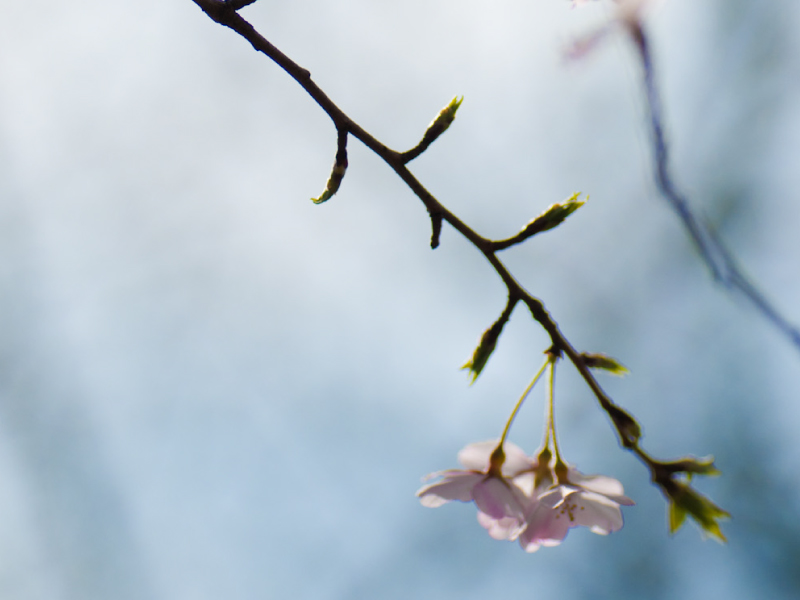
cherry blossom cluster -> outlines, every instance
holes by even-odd
[[[430,474],[428,478],[440,477],[439,481],[423,487],[416,493],[424,507],[438,507],[450,501],[474,502],[478,510],[478,521],[494,539],[518,541],[525,551],[534,552],[542,546],[556,546],[564,540],[570,528],[580,526],[589,528],[592,532],[603,535],[619,530],[624,525],[620,507],[634,504],[623,492],[623,485],[613,478],[597,475],[587,476],[558,459],[554,461],[549,448],[545,447],[534,458],[513,443],[494,440],[470,444],[459,452],[458,459],[465,469],[453,469]]]
[[[474,502],[478,510],[478,521],[494,539],[517,541],[528,552],[534,552],[542,546],[554,546],[563,542],[570,528],[583,526],[598,534],[605,535],[622,528],[623,522],[620,506],[635,504],[624,495],[622,483],[612,478],[598,475],[587,476],[562,460],[557,442],[554,414],[554,383],[557,354],[547,351],[547,359],[517,402],[506,424],[500,439],[470,444],[460,451],[458,458],[465,469],[454,469],[433,473],[425,479],[440,478],[437,482],[423,486],[417,493],[423,506],[438,507],[450,501]],[[529,456],[518,446],[505,441],[517,413],[530,392],[546,370],[549,374],[547,385],[547,414],[543,444],[535,456]]]

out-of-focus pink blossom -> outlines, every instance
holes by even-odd
[[[566,57],[572,59],[579,59],[590,53],[611,33],[617,30],[619,26],[631,33],[635,33],[640,30],[644,13],[657,7],[662,4],[664,0],[614,0],[615,9],[611,18],[607,22],[575,40],[571,44],[566,50]],[[573,0],[572,9],[587,3],[591,0]]]

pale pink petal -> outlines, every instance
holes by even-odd
[[[468,502],[472,500],[473,489],[486,475],[469,471],[450,471],[445,473],[444,478],[439,482],[422,487],[416,494],[423,506],[435,508],[453,500]]]
[[[519,536],[520,544],[527,552],[534,552],[540,545],[551,546],[559,544],[566,537],[570,524],[568,519],[563,518],[559,511],[541,502],[526,517],[527,526]]]
[[[542,545],[538,540],[532,539],[526,539],[521,535],[519,539],[521,547],[527,552],[530,553],[536,552]]]
[[[513,477],[513,484],[515,485],[529,498],[534,496],[534,490],[535,476],[533,472],[529,471]]]
[[[619,504],[628,505],[634,505],[633,501],[624,495],[624,490],[622,484],[617,480],[610,477],[599,475],[586,476],[575,469],[570,469],[568,476],[569,482],[577,486],[602,495],[610,499]]]
[[[453,473],[463,473],[465,470],[457,469],[449,469],[441,471],[433,472],[426,475],[421,479],[424,483],[431,480],[445,477]]]
[[[539,495],[538,499],[539,503],[543,504],[548,507],[553,508],[562,503],[565,497],[574,492],[577,488],[572,486],[560,485],[556,485],[556,486]]]
[[[488,470],[490,457],[495,448],[497,447],[499,440],[488,440],[486,441],[473,443],[466,446],[458,453],[458,461],[467,469],[486,472]]]
[[[585,526],[595,533],[604,534],[619,530],[623,524],[621,512],[618,504],[605,496],[570,486],[561,485],[540,498],[540,504],[547,506],[552,506],[556,515],[555,520],[559,522],[560,527],[568,527]]]
[[[536,483],[536,475],[534,471],[528,470],[513,477],[512,481],[528,498],[534,498],[544,493],[553,483],[552,477],[548,477]]]
[[[529,469],[535,465],[535,460],[530,457],[518,446],[510,442],[505,442],[503,448],[505,455],[505,459],[502,469],[504,477],[512,477],[517,474]]]
[[[499,519],[494,519],[484,513],[479,511],[477,515],[478,521],[488,532],[491,537],[498,540],[508,540],[513,541],[517,538],[525,526],[525,523],[519,519],[512,517],[506,517]]]
[[[575,524],[589,528],[592,532],[603,535],[619,530],[623,525],[623,520],[619,504],[601,495],[590,492],[579,492],[568,497],[564,502],[571,502],[573,506],[572,513],[574,517]]]
[[[499,440],[488,440],[467,445],[458,454],[459,462],[467,469],[487,472],[491,455],[498,445]],[[505,442],[503,448],[505,455],[505,459],[502,469],[503,475],[511,476],[531,467],[532,459],[526,455],[522,449],[510,442]]]
[[[490,517],[496,519],[501,519],[505,517],[511,517],[522,520],[524,515],[524,507],[526,500],[521,491],[515,486],[499,478],[493,477],[487,477],[472,488],[472,497],[478,509]]]

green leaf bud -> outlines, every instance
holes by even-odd
[[[580,196],[580,192],[577,192],[564,202],[552,204],[540,215],[527,224],[519,234],[528,237],[553,228],[561,224],[566,218],[579,208],[585,204],[585,201],[579,201],[576,199]]]
[[[340,186],[346,171],[348,165],[346,157],[341,161],[337,155],[337,160],[333,165],[331,174],[327,182],[326,187],[320,197],[310,199],[316,204],[320,204],[325,202],[331,198],[338,190]]]
[[[447,106],[440,111],[427,128],[420,144],[422,146],[427,146],[439,137],[443,133],[447,130],[454,120],[458,109],[463,101],[463,96],[460,98],[456,96],[450,102]]]
[[[629,370],[615,359],[606,355],[598,353],[591,354],[583,352],[582,357],[586,366],[593,369],[600,369],[605,370],[614,375],[623,376],[629,373]]]
[[[462,370],[468,369],[471,372],[472,378],[471,384],[475,382],[485,366],[494,350],[497,342],[502,331],[505,321],[497,321],[482,334],[479,344],[475,349],[471,358],[462,366]]]

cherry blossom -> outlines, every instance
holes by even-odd
[[[570,528],[580,526],[588,527],[592,532],[603,535],[619,530],[624,525],[620,505],[633,506],[633,501],[623,495],[623,488],[620,482],[612,478],[598,475],[586,476],[570,466],[563,481],[551,487],[538,496],[535,504],[530,505],[525,517],[526,527],[519,537],[520,545],[528,552],[534,552],[541,546],[552,546],[560,544],[566,536]]]
[[[474,502],[478,510],[478,521],[494,539],[518,541],[527,552],[534,552],[542,546],[556,546],[564,540],[570,528],[580,526],[589,528],[592,532],[603,535],[619,530],[623,525],[620,506],[635,504],[624,495],[623,485],[615,479],[599,475],[587,476],[556,458],[555,466],[551,465],[549,448],[542,449],[536,458],[530,457],[514,444],[504,443],[499,453],[497,440],[469,444],[458,455],[459,461],[466,469],[452,469],[431,474],[426,479],[439,477],[439,481],[422,487],[417,493],[423,506],[438,507],[450,501]]]
[[[498,440],[469,444],[457,455],[465,470],[453,469],[430,474],[427,478],[440,477],[440,481],[422,487],[417,493],[423,506],[438,507],[450,501],[474,502],[479,511],[478,519],[493,538],[515,540],[525,526],[524,515],[529,509],[530,500],[514,482],[513,476],[531,467],[531,459],[517,446],[510,443],[503,443],[501,454],[497,452]]]

